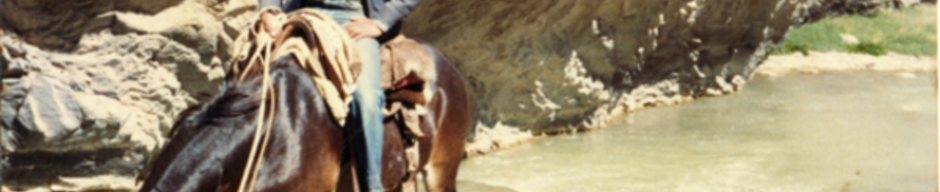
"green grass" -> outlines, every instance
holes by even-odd
[[[882,55],[888,52],[911,55],[924,55],[937,56],[937,50],[937,7],[933,5],[922,5],[914,7],[897,9],[881,9],[877,13],[869,15],[851,15],[828,18],[796,28],[789,33],[783,45],[773,49],[772,54],[787,54],[797,52],[803,52],[805,56],[807,51],[832,51],[864,53],[874,55]],[[860,43],[856,44],[844,43],[839,34],[848,34],[857,37]]]
[[[861,43],[846,46],[846,51],[854,53],[859,53],[872,55],[877,56],[885,55],[888,52],[883,44],[868,42],[859,42]]]
[[[770,54],[789,54],[798,52],[805,56],[809,56],[809,47],[808,43],[795,43],[787,41],[786,43],[779,47],[772,47],[770,52],[772,53]]]

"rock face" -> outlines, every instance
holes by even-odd
[[[911,1],[865,0],[677,0],[673,1],[621,0],[493,1],[425,0],[405,22],[404,33],[435,44],[455,63],[469,84],[478,129],[501,128],[482,131],[478,134],[521,141],[531,138],[504,135],[521,133],[530,134],[559,133],[599,127],[617,114],[645,107],[678,103],[697,97],[727,94],[739,89],[765,56],[767,48],[781,42],[790,27],[834,14],[859,13],[881,5],[907,5]],[[258,9],[256,0],[180,0],[158,1],[130,0],[0,0],[0,73],[2,77],[0,104],[2,190],[31,189],[74,190],[76,178],[119,178],[122,182],[101,185],[106,189],[134,189],[133,180],[165,142],[165,135],[179,112],[189,106],[217,93],[231,41]],[[501,146],[514,144],[503,140],[485,140]],[[485,150],[485,145],[471,145]]]
[[[405,21],[405,33],[431,42],[451,58],[468,81],[476,119],[486,125],[502,124],[519,127],[537,134],[569,132],[573,130],[590,129],[603,125],[611,115],[644,107],[676,103],[698,97],[723,95],[741,89],[745,81],[765,57],[769,48],[781,42],[792,27],[830,15],[863,12],[896,1],[876,0],[775,0],[765,1],[709,0],[655,1],[637,0],[481,1],[437,0],[421,2],[417,11]]]
[[[1,28],[6,30],[0,38],[3,91],[0,95],[0,123],[2,130],[3,169],[2,174],[5,189],[27,189],[35,187],[56,190],[76,190],[68,187],[50,188],[61,182],[60,178],[111,174],[127,178],[135,178],[162,146],[177,114],[189,106],[216,93],[224,76],[223,61],[228,60],[227,47],[256,9],[256,1],[33,1],[0,1]],[[133,190],[132,186],[116,186]]]
[[[97,19],[102,13],[114,11],[133,12],[148,14],[153,14],[182,2],[181,0],[154,1],[135,1],[113,0],[89,1],[90,0],[67,1],[5,0],[0,3],[0,13],[2,24],[7,31],[18,34],[29,43],[45,48],[52,48],[62,50],[73,50],[78,41],[85,33],[106,28],[113,24],[113,20]]]

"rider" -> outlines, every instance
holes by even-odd
[[[362,185],[370,191],[383,191],[380,174],[384,133],[382,106],[385,98],[384,93],[380,85],[381,75],[379,41],[380,37],[384,39],[395,34],[402,18],[408,15],[420,0],[259,0],[259,8],[264,8],[272,6],[280,8],[283,12],[288,12],[305,7],[314,8],[330,16],[343,27],[356,43],[362,62],[362,70],[357,79],[357,89],[353,94],[352,110],[348,121],[351,128],[357,129],[361,128],[364,133],[365,150],[357,150],[361,156],[366,156],[364,163],[360,157],[359,165],[364,168],[366,179]],[[271,21],[276,17],[265,11],[261,16],[265,30],[275,36],[282,30]]]

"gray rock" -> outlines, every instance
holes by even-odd
[[[5,59],[10,57],[8,51],[7,53],[6,49],[1,46],[0,47],[0,78],[3,78],[1,77],[6,76],[6,71],[8,70],[9,66],[9,60]],[[0,30],[0,34],[2,34],[2,30]],[[0,88],[2,88],[2,85],[0,85]]]
[[[22,161],[18,158],[36,157],[54,158],[58,156],[89,155],[100,159],[87,166],[69,165],[65,164],[33,171],[69,172],[62,167],[77,167],[69,175],[99,173],[101,171],[81,171],[86,169],[107,167],[113,171],[129,174],[137,174],[145,163],[138,159],[127,163],[122,158],[127,155],[148,157],[164,143],[166,134],[178,112],[197,102],[179,81],[183,80],[196,85],[211,86],[206,70],[195,70],[200,64],[197,53],[160,35],[113,35],[107,32],[86,35],[73,53],[62,53],[46,51],[19,41],[8,36],[0,36],[0,44],[12,51],[23,54],[17,57],[3,57],[11,62],[11,70],[22,71],[22,75],[3,78],[5,91],[0,94],[0,104],[4,153],[10,154],[11,172],[4,172],[4,178],[18,178],[14,174],[23,173],[19,167],[30,166],[29,161]],[[180,73],[202,78],[182,78]],[[81,164],[89,161],[74,161]],[[98,148],[107,150],[99,152]]]
[[[23,127],[30,131],[22,135],[36,135],[43,140],[35,141],[35,142],[52,144],[50,146],[58,146],[65,136],[78,129],[81,125],[82,113],[81,109],[76,99],[72,95],[72,90],[64,84],[49,77],[45,77],[35,75],[22,79],[25,81],[29,81],[30,87],[29,91],[25,98],[22,107],[18,110],[16,120],[20,122]],[[33,146],[33,142],[24,144]]]
[[[2,130],[2,142],[0,142],[3,146],[0,148],[3,152],[7,152],[15,150],[19,139],[14,133],[14,122],[20,108],[23,104],[24,99],[27,95],[28,89],[22,84],[20,80],[4,80],[3,84],[5,91],[0,96],[0,115],[0,127]]]
[[[208,75],[209,73],[218,74],[223,72],[222,68],[220,63],[205,63],[200,62],[200,57],[198,54],[184,46],[177,44],[173,44],[162,47],[155,55],[154,60],[168,65],[176,75],[180,82],[188,82],[180,85],[185,91],[194,95],[199,95],[204,97],[207,95],[212,95],[218,91],[218,87],[221,83],[221,76]]]
[[[0,26],[6,33],[0,35],[0,72],[3,78],[0,96],[0,142],[3,153],[3,179],[5,189],[47,188],[58,182],[59,176],[91,176],[99,174],[117,174],[121,177],[135,177],[166,141],[166,134],[179,112],[201,99],[206,99],[217,92],[224,73],[223,64],[230,56],[227,52],[232,40],[255,13],[257,0],[201,0],[133,1],[116,0],[68,2],[49,0],[0,0]],[[68,159],[59,161],[34,161],[29,159]]]

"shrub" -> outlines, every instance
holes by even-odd
[[[785,42],[782,46],[778,46],[771,49],[770,53],[775,55],[782,54],[789,54],[793,53],[798,52],[802,53],[802,55],[807,56],[809,55],[809,48],[808,44],[805,43],[801,44],[795,43],[791,41],[785,41]]]
[[[867,54],[876,56],[880,56],[886,54],[887,52],[884,45],[876,43],[870,42],[860,42],[860,43],[852,45],[848,45],[845,49],[849,52]]]

